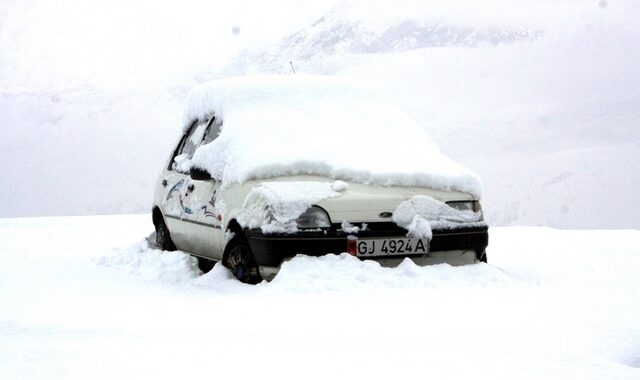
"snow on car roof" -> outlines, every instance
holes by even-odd
[[[477,176],[441,153],[437,146],[417,123],[393,105],[386,97],[365,85],[341,77],[291,75],[287,76],[253,76],[230,78],[209,82],[196,87],[187,98],[184,117],[185,125],[196,119],[203,119],[213,114],[222,121],[222,131],[217,139],[197,149],[190,164],[207,170],[215,177],[223,180],[224,184],[244,182],[248,180],[289,175],[317,175],[363,183],[387,186],[413,186],[466,192],[480,197],[481,185]]]

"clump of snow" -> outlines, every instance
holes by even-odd
[[[339,77],[292,75],[286,76],[255,76],[231,78],[210,82],[194,89],[187,98],[184,117],[185,124],[213,113],[222,121],[221,134],[216,140],[197,149],[190,164],[205,169],[225,184],[240,183],[252,179],[298,174],[317,175],[369,184],[428,187],[445,191],[456,190],[480,196],[481,186],[477,176],[442,154],[436,144],[424,133],[423,129],[403,112],[391,104],[387,98],[366,85]]]
[[[173,163],[174,167],[182,172],[188,172],[190,168],[191,163],[188,155],[183,153],[174,157],[174,161]]]
[[[260,228],[263,233],[293,233],[298,231],[296,219],[310,207],[314,204],[324,199],[340,196],[341,194],[332,189],[332,182],[320,182],[310,181],[308,182],[263,182],[252,189],[245,199],[242,212],[237,217],[238,223],[244,228]]]
[[[479,222],[481,218],[481,214],[468,210],[459,210],[451,207],[445,203],[425,195],[418,195],[400,203],[393,213],[393,221],[399,226],[408,230],[408,236],[412,237],[427,238],[432,238],[432,222],[439,226],[454,223],[474,223]]]
[[[413,219],[408,225],[402,226],[408,230],[407,236],[412,237],[431,239],[433,235],[431,225],[429,221],[420,215],[414,215]]]
[[[352,224],[345,220],[343,220],[341,224],[341,230],[346,233],[357,233],[360,231],[360,227],[352,225]]]
[[[332,190],[339,192],[347,190],[348,186],[349,185],[345,182],[340,180],[337,180],[333,182],[332,186]]]

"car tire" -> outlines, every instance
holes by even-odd
[[[159,248],[166,251],[175,251],[176,247],[171,238],[170,233],[163,219],[161,217],[154,223],[156,232],[156,243]]]
[[[486,263],[488,262],[487,259],[487,257],[486,250],[483,250],[481,254],[479,256],[479,261]]]
[[[216,265],[216,261],[211,260],[199,257],[196,257],[199,269],[204,273],[207,273],[212,270],[215,265]]]
[[[225,258],[223,263],[239,281],[249,284],[259,284],[262,280],[257,263],[248,243],[248,242],[244,236],[237,235],[230,240],[225,251]]]

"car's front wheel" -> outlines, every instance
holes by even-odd
[[[230,240],[227,246],[224,264],[233,274],[236,278],[242,282],[250,284],[259,284],[262,280],[257,263],[248,243],[248,242],[244,236],[238,235]]]
[[[478,260],[485,263],[489,262],[487,260],[487,257],[486,250],[483,250],[481,254],[479,256]]]

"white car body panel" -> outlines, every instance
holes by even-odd
[[[224,234],[229,223],[236,218],[241,211],[246,197],[254,187],[265,181],[287,181],[298,182],[302,181],[333,182],[330,178],[314,176],[289,176],[248,181],[241,184],[231,184],[221,188],[219,182],[214,180],[204,181],[195,181],[185,174],[172,170],[168,170],[169,161],[158,179],[156,186],[155,205],[161,209],[175,244],[185,250],[204,257],[220,260],[224,251]],[[346,182],[348,186],[339,197],[324,199],[316,204],[327,211],[333,223],[339,223],[344,220],[353,223],[389,222],[390,218],[380,216],[384,212],[393,212],[400,203],[416,195],[428,195],[443,202],[473,200],[471,195],[460,192],[446,192],[426,188],[410,187],[387,187]],[[394,266],[397,260],[377,260]],[[188,191],[189,184],[194,186],[193,192]],[[470,261],[453,259],[465,264]],[[452,256],[442,262],[451,262]],[[167,186],[162,185],[163,180],[167,180]],[[437,261],[435,256],[427,261]],[[173,196],[166,196],[173,189]]]

